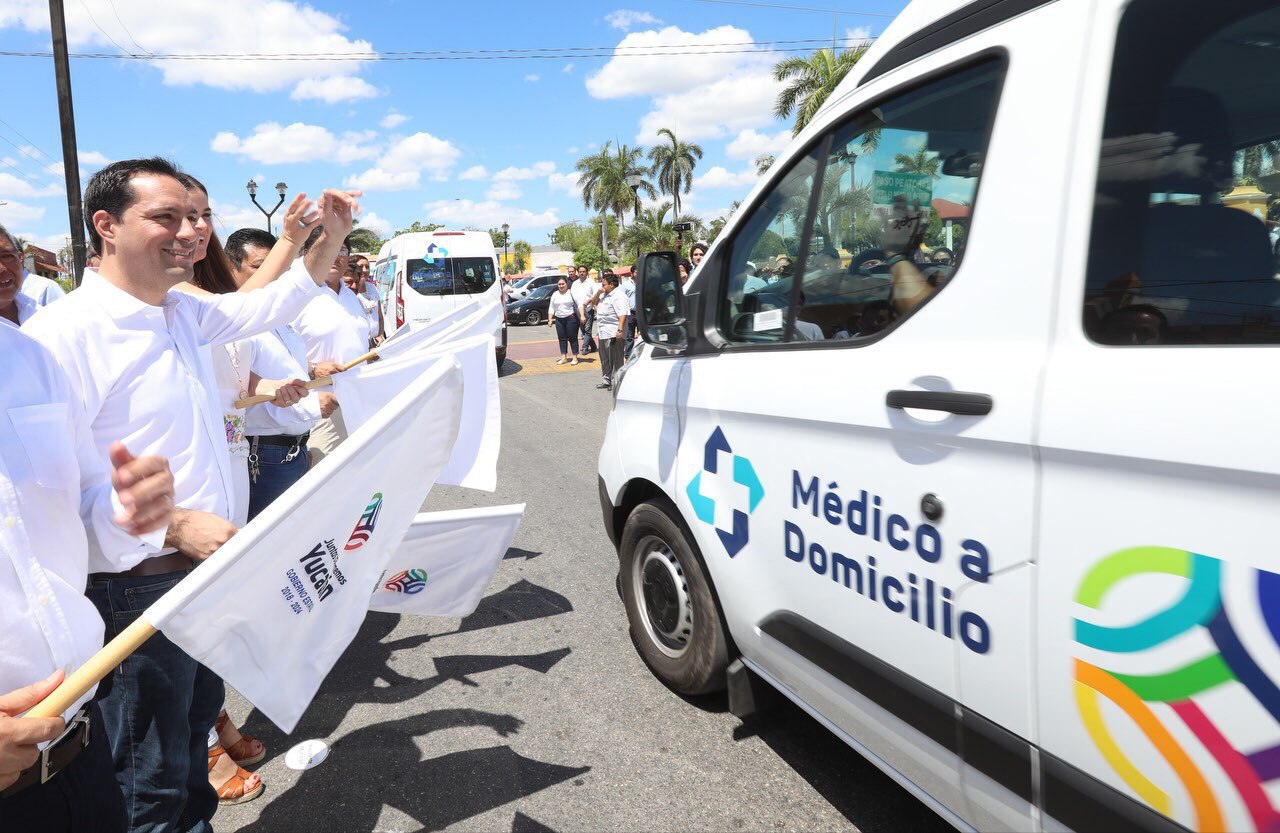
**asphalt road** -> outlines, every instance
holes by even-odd
[[[285,736],[234,692],[228,691],[228,711],[268,746],[268,758],[257,768],[267,786],[263,798],[220,810],[213,822],[218,831],[409,831],[444,828],[487,831],[810,830],[949,830],[937,817],[797,708],[787,702],[745,724],[726,712],[723,698],[691,700],[675,695],[648,672],[630,642],[623,607],[615,589],[617,558],[600,524],[595,463],[612,397],[594,388],[598,363],[556,367],[557,350],[546,327],[511,327],[509,359],[502,373],[503,446],[496,494],[438,486],[424,508],[447,509],[525,502],[528,508],[514,543],[476,613],[462,620],[373,614],[328,679],[292,736]],[[288,747],[307,738],[323,738],[332,746],[328,760],[306,773],[289,770],[283,762]]]

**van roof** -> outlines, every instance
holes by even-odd
[[[1056,0],[974,0],[959,7],[936,0],[912,0],[875,41],[815,115],[814,122],[819,121],[822,114],[835,107],[864,83],[959,40]]]
[[[444,248],[453,256],[477,257],[482,256],[493,256],[495,252],[491,236],[485,231],[441,229],[429,232],[417,232],[398,235],[385,242],[378,256],[379,260],[385,259],[394,253],[402,259],[421,256],[431,244]]]

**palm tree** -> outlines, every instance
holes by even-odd
[[[679,215],[668,218],[668,212],[672,212],[673,202],[665,201],[656,207],[641,211],[634,222],[621,235],[622,247],[627,250],[634,249],[638,254],[645,251],[674,250],[678,237],[674,227],[675,222],[691,222],[694,226],[692,237],[686,235],[686,243],[705,234],[706,229],[701,219],[693,215]]]
[[[774,113],[779,118],[788,118],[795,112],[793,135],[798,135],[811,120],[848,73],[866,52],[867,47],[860,46],[837,53],[830,49],[820,49],[807,57],[795,56],[786,58],[776,64],[773,73],[775,80],[789,83],[777,96]]]
[[[936,155],[930,155],[930,151],[922,146],[913,154],[896,154],[894,159],[898,172],[922,174],[926,174],[935,179],[940,178],[939,172],[941,161]]]
[[[665,137],[671,144],[660,143],[649,150],[648,157],[652,163],[652,172],[662,193],[672,195],[674,214],[680,214],[680,194],[690,192],[694,169],[698,161],[703,157],[703,149],[697,144],[679,141],[673,131],[667,128],[663,128],[658,131],[660,139]]]
[[[771,154],[761,154],[753,160],[758,176],[762,176],[772,167],[776,160],[775,156]]]
[[[607,141],[600,152],[579,159],[574,168],[579,173],[584,208],[600,211],[602,217],[612,212],[619,221],[620,229],[625,227],[624,212],[637,206],[639,191],[651,197],[656,193],[651,183],[643,179],[635,192],[627,182],[627,175],[636,171],[647,173],[640,161],[644,155],[643,149],[619,144],[616,149],[612,149],[612,141]]]

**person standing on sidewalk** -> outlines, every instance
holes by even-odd
[[[584,265],[576,266],[577,274],[577,279],[571,287],[571,293],[578,307],[579,317],[582,328],[582,335],[581,354],[585,355],[598,349],[592,335],[592,328],[596,315],[595,303],[594,299],[600,288],[598,283],[590,279],[588,267]]]
[[[624,337],[624,354],[626,359],[630,359],[636,338],[638,326],[638,320],[635,313],[636,307],[636,287],[633,275],[629,274],[621,279],[619,286],[626,296],[629,306],[629,311],[627,316]]]
[[[604,284],[598,306],[597,319],[599,323],[600,352],[604,380],[595,387],[608,390],[612,388],[614,375],[625,361],[623,343],[629,308],[625,293],[619,287],[618,278],[611,272],[605,272],[603,278]]]
[[[556,330],[562,357],[555,363],[578,365],[578,351],[579,307],[568,287],[567,279],[562,277],[557,282],[557,289],[549,295],[548,324]],[[568,348],[572,348],[573,360],[568,360]]]

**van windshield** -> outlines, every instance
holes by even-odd
[[[428,296],[481,293],[493,285],[497,277],[493,258],[479,257],[440,258],[407,260],[405,282],[418,294]]]

